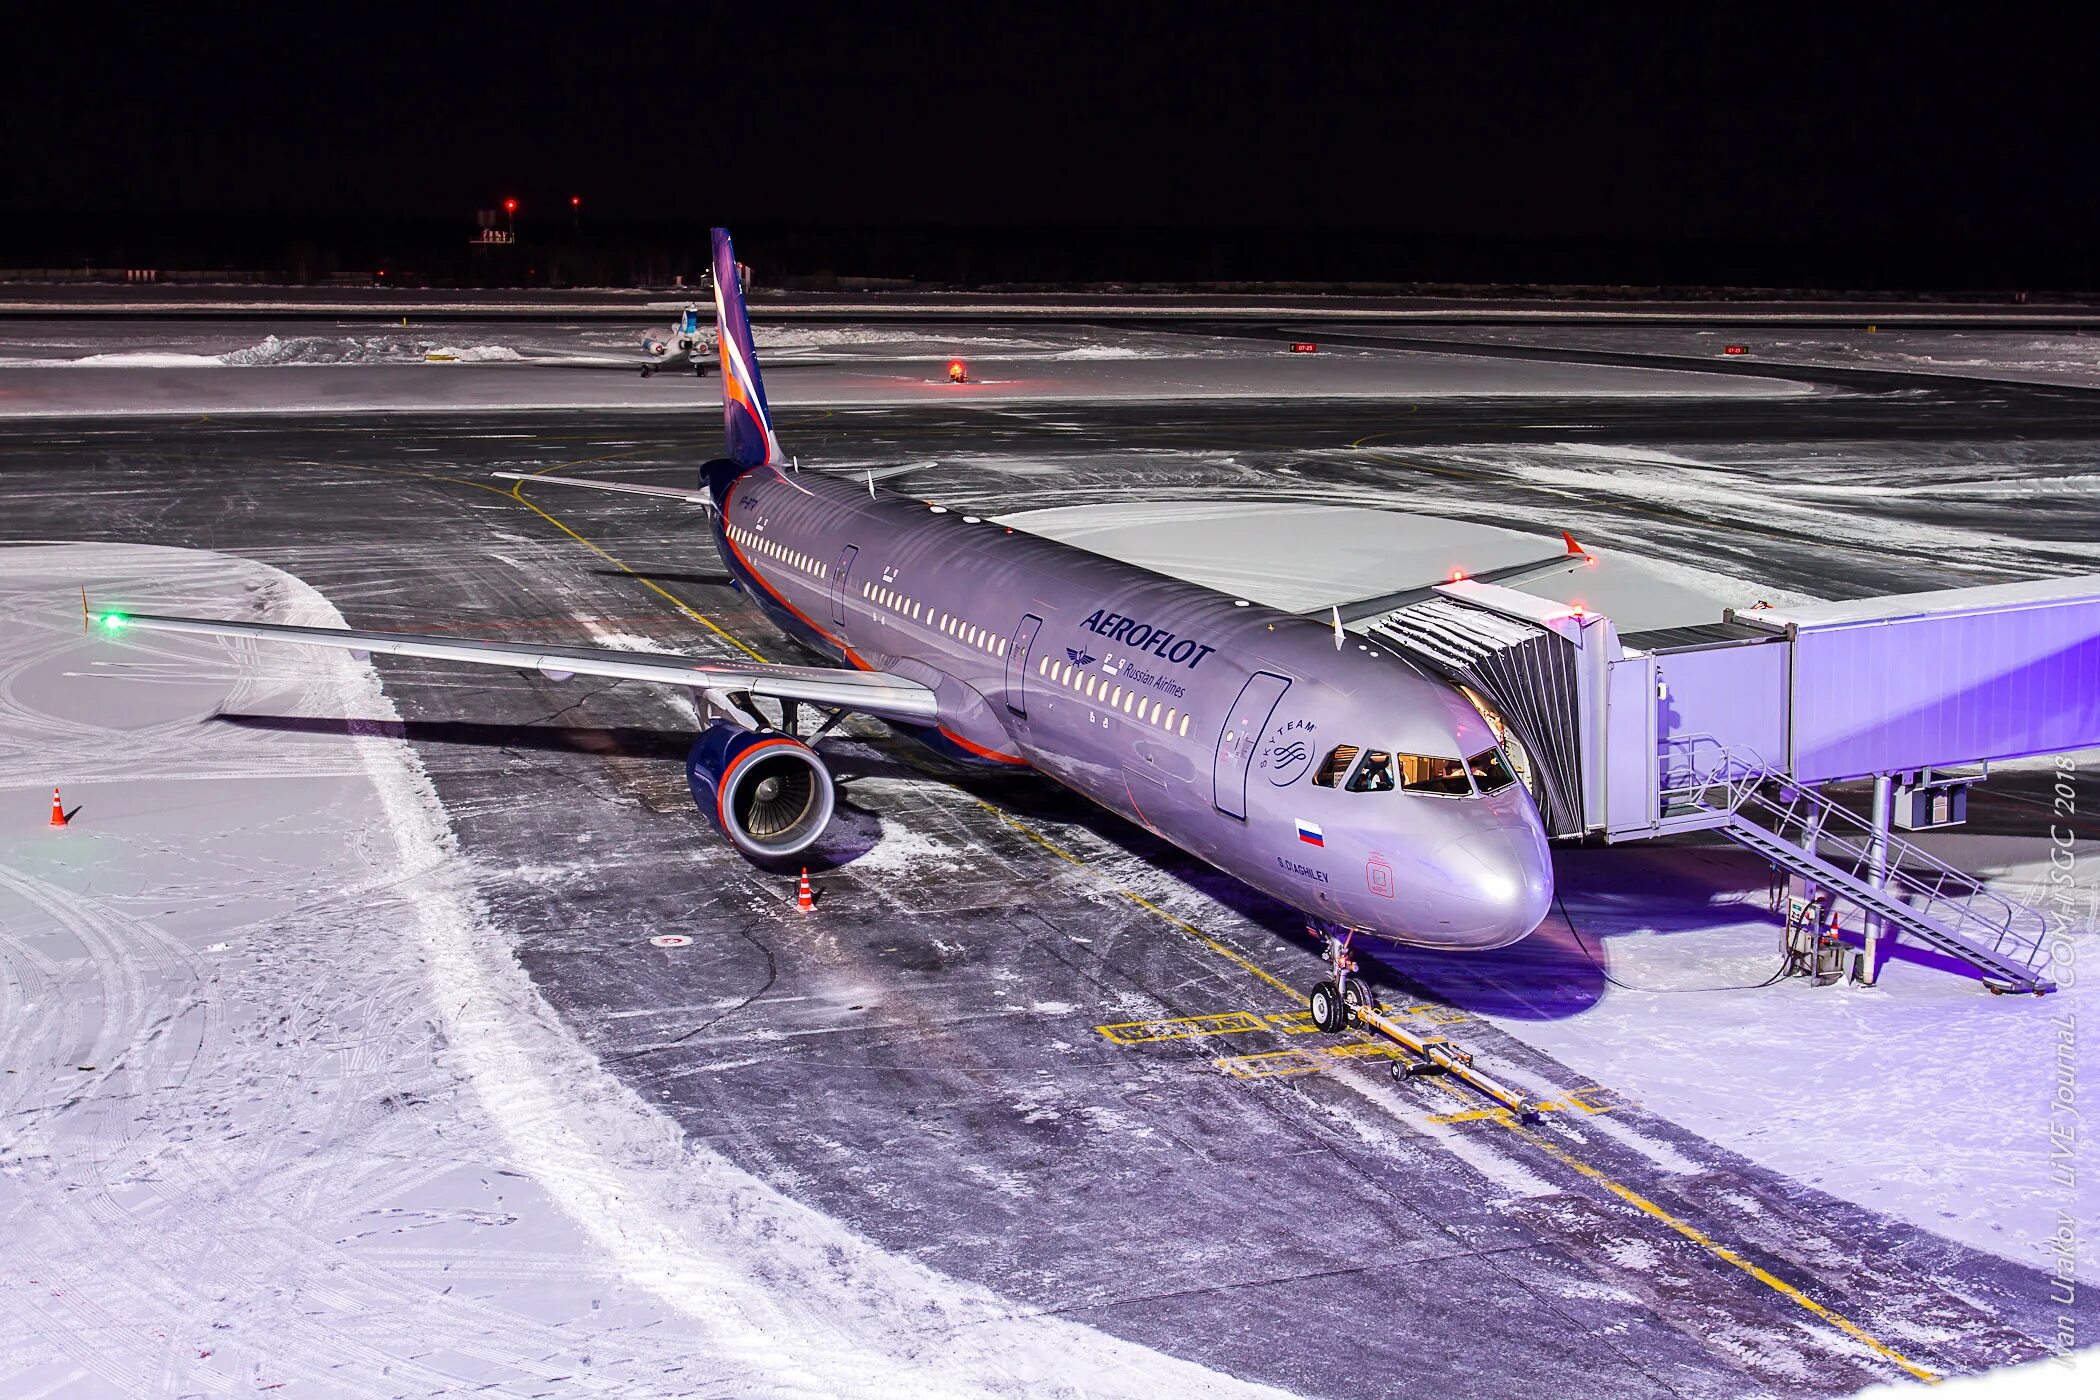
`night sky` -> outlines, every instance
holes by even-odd
[[[177,11],[68,26],[43,21],[10,60],[0,206],[12,214],[460,220],[510,194],[542,217],[578,194],[593,220],[851,227],[1260,229],[1388,233],[1431,240],[1581,240],[1622,247],[1718,240],[1842,246],[1977,245],[1999,259],[2093,244],[2100,205],[2091,37],[1915,6],[1864,19],[1755,6],[1634,26],[1510,8],[1277,8],[1251,24],[1238,11],[1046,5],[1009,18],[999,6],[777,7],[754,29],[733,9],[571,6],[377,11],[275,7],[200,23]]]

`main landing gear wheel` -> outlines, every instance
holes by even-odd
[[[1323,981],[1314,985],[1308,994],[1308,1004],[1312,1021],[1318,1030],[1331,1034],[1341,1032],[1346,1026],[1349,1014],[1344,998],[1331,982]]]

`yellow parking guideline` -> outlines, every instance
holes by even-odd
[[[518,481],[505,493],[669,602],[680,612],[761,663],[768,663],[768,658],[748,644],[730,633],[651,579],[642,574],[553,515],[522,495],[523,481]],[[556,463],[532,474],[537,474],[635,455],[629,452],[571,462]]]
[[[1230,1012],[1215,1014],[1158,1020],[1102,1025],[1096,1027],[1097,1032],[1116,1044],[1138,1044],[1203,1037],[1267,1029],[1262,1017],[1249,1012]]]
[[[1921,1381],[1936,1384],[1942,1379],[1937,1373],[1914,1363],[1855,1324],[1712,1237],[1535,1132],[1516,1122],[1511,1114],[1495,1115],[1501,1126],[1636,1209],[1662,1223],[1712,1255],[1736,1267],[1794,1303],[1836,1327]]]
[[[1292,1049],[1282,1051],[1236,1057],[1220,1060],[1219,1067],[1223,1072],[1235,1078],[1250,1079],[1314,1073],[1327,1068],[1330,1062],[1318,1051],[1307,1049]]]
[[[1229,947],[1135,893],[1120,887],[1110,886],[1121,896],[1189,935],[1205,946],[1294,1000],[1300,1000],[1302,995],[1288,984]],[[1078,868],[1099,875],[1092,866],[1013,818],[1000,808],[980,798],[973,798],[981,808],[1047,851]]]

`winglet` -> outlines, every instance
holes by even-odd
[[[1587,552],[1567,530],[1563,530],[1563,539],[1566,546],[1566,552],[1571,555],[1581,555],[1587,557]]]
[[[1343,650],[1345,642],[1345,632],[1338,605],[1335,605],[1332,610],[1332,621],[1335,644],[1337,651]]]
[[[728,229],[712,228],[713,277],[719,354],[721,363],[726,436],[730,457],[741,466],[776,466],[784,456],[772,426],[744,300],[741,280]]]

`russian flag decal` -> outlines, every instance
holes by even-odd
[[[1296,825],[1298,836],[1301,842],[1318,847],[1324,847],[1324,833],[1318,825],[1298,819]]]

